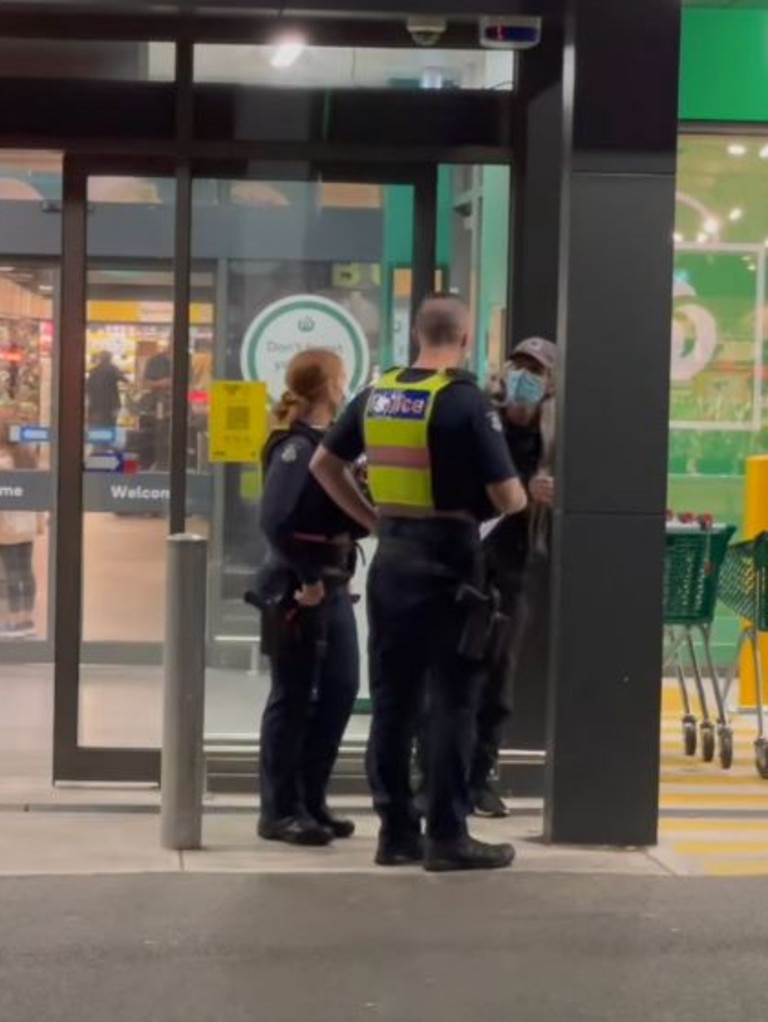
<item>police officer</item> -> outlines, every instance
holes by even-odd
[[[554,394],[556,347],[551,341],[538,337],[530,337],[521,342],[513,352],[504,375],[490,389],[503,421],[506,441],[521,480],[529,491],[530,502],[525,514],[507,519],[491,532],[483,544],[487,576],[501,596],[502,609],[509,623],[504,644],[489,656],[477,720],[477,740],[470,773],[473,807],[476,815],[498,818],[508,815],[508,808],[493,784],[504,727],[512,712],[514,681],[530,617],[529,601],[530,571],[533,560],[548,553],[549,511],[553,502]]]
[[[497,413],[469,375],[461,371],[470,343],[470,314],[457,297],[439,293],[423,301],[414,324],[419,354],[412,368],[388,372],[354,400],[315,453],[312,469],[334,500],[361,524],[371,527],[374,512],[347,469],[365,451],[368,461],[368,484],[378,507],[378,548],[369,573],[370,671],[373,713],[368,753],[368,773],[381,826],[376,862],[386,867],[421,862],[429,871],[504,868],[515,858],[512,845],[486,845],[469,837],[466,820],[471,808],[468,778],[480,676],[478,659],[491,623],[483,593],[482,562],[478,522],[496,515],[523,511],[527,498],[513,467]],[[427,695],[427,842],[423,842],[411,791],[410,768],[415,729]]]
[[[302,845],[322,846],[337,838],[352,837],[354,822],[336,817],[326,805],[326,791],[347,723],[353,710],[359,682],[359,658],[356,625],[348,584],[354,571],[354,539],[366,532],[331,500],[309,471],[310,460],[344,400],[345,370],[339,355],[323,350],[307,350],[292,358],[287,371],[287,391],[275,411],[281,427],[270,437],[265,450],[266,473],[260,521],[270,549],[266,564],[261,568],[252,601],[266,610],[272,685],[261,726],[261,813],[258,830],[263,839]]]

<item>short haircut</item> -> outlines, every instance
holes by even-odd
[[[469,310],[463,300],[457,295],[445,292],[435,292],[424,299],[418,309],[415,324],[415,330],[419,339],[429,346],[451,346],[459,343],[468,332],[469,322]]]

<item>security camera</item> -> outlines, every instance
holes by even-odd
[[[416,44],[423,47],[435,46],[440,40],[447,30],[447,22],[445,18],[425,15],[408,17],[406,24],[409,33]]]
[[[484,17],[480,19],[479,32],[479,41],[481,46],[491,49],[510,50],[525,50],[535,47],[540,43],[542,35],[542,21],[541,17],[525,16],[509,16],[507,17]]]

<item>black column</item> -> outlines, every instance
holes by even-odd
[[[555,529],[546,819],[546,836],[556,842],[654,844],[657,832],[663,571],[677,106],[680,0],[569,0],[564,64],[565,132],[558,339],[560,354],[557,503]]]
[[[514,195],[510,336],[511,348],[528,336],[541,336],[556,340],[559,273],[560,204],[563,134],[563,29],[561,19],[546,20],[541,45],[520,55],[517,88],[517,120],[515,138]],[[546,716],[549,633],[550,570],[548,561],[539,561],[532,565],[528,593],[530,618],[515,679],[514,712],[505,733],[505,746],[517,750],[544,750],[546,742]],[[509,780],[514,795],[542,794],[544,785],[543,766],[516,767]]]

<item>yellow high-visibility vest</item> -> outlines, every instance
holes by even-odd
[[[364,421],[364,435],[368,466],[368,485],[379,511],[390,514],[427,513],[434,510],[431,464],[428,442],[428,430],[437,395],[454,381],[447,373],[439,372],[417,382],[400,382],[398,378],[404,370],[396,369],[383,375],[372,390],[367,403]]]

